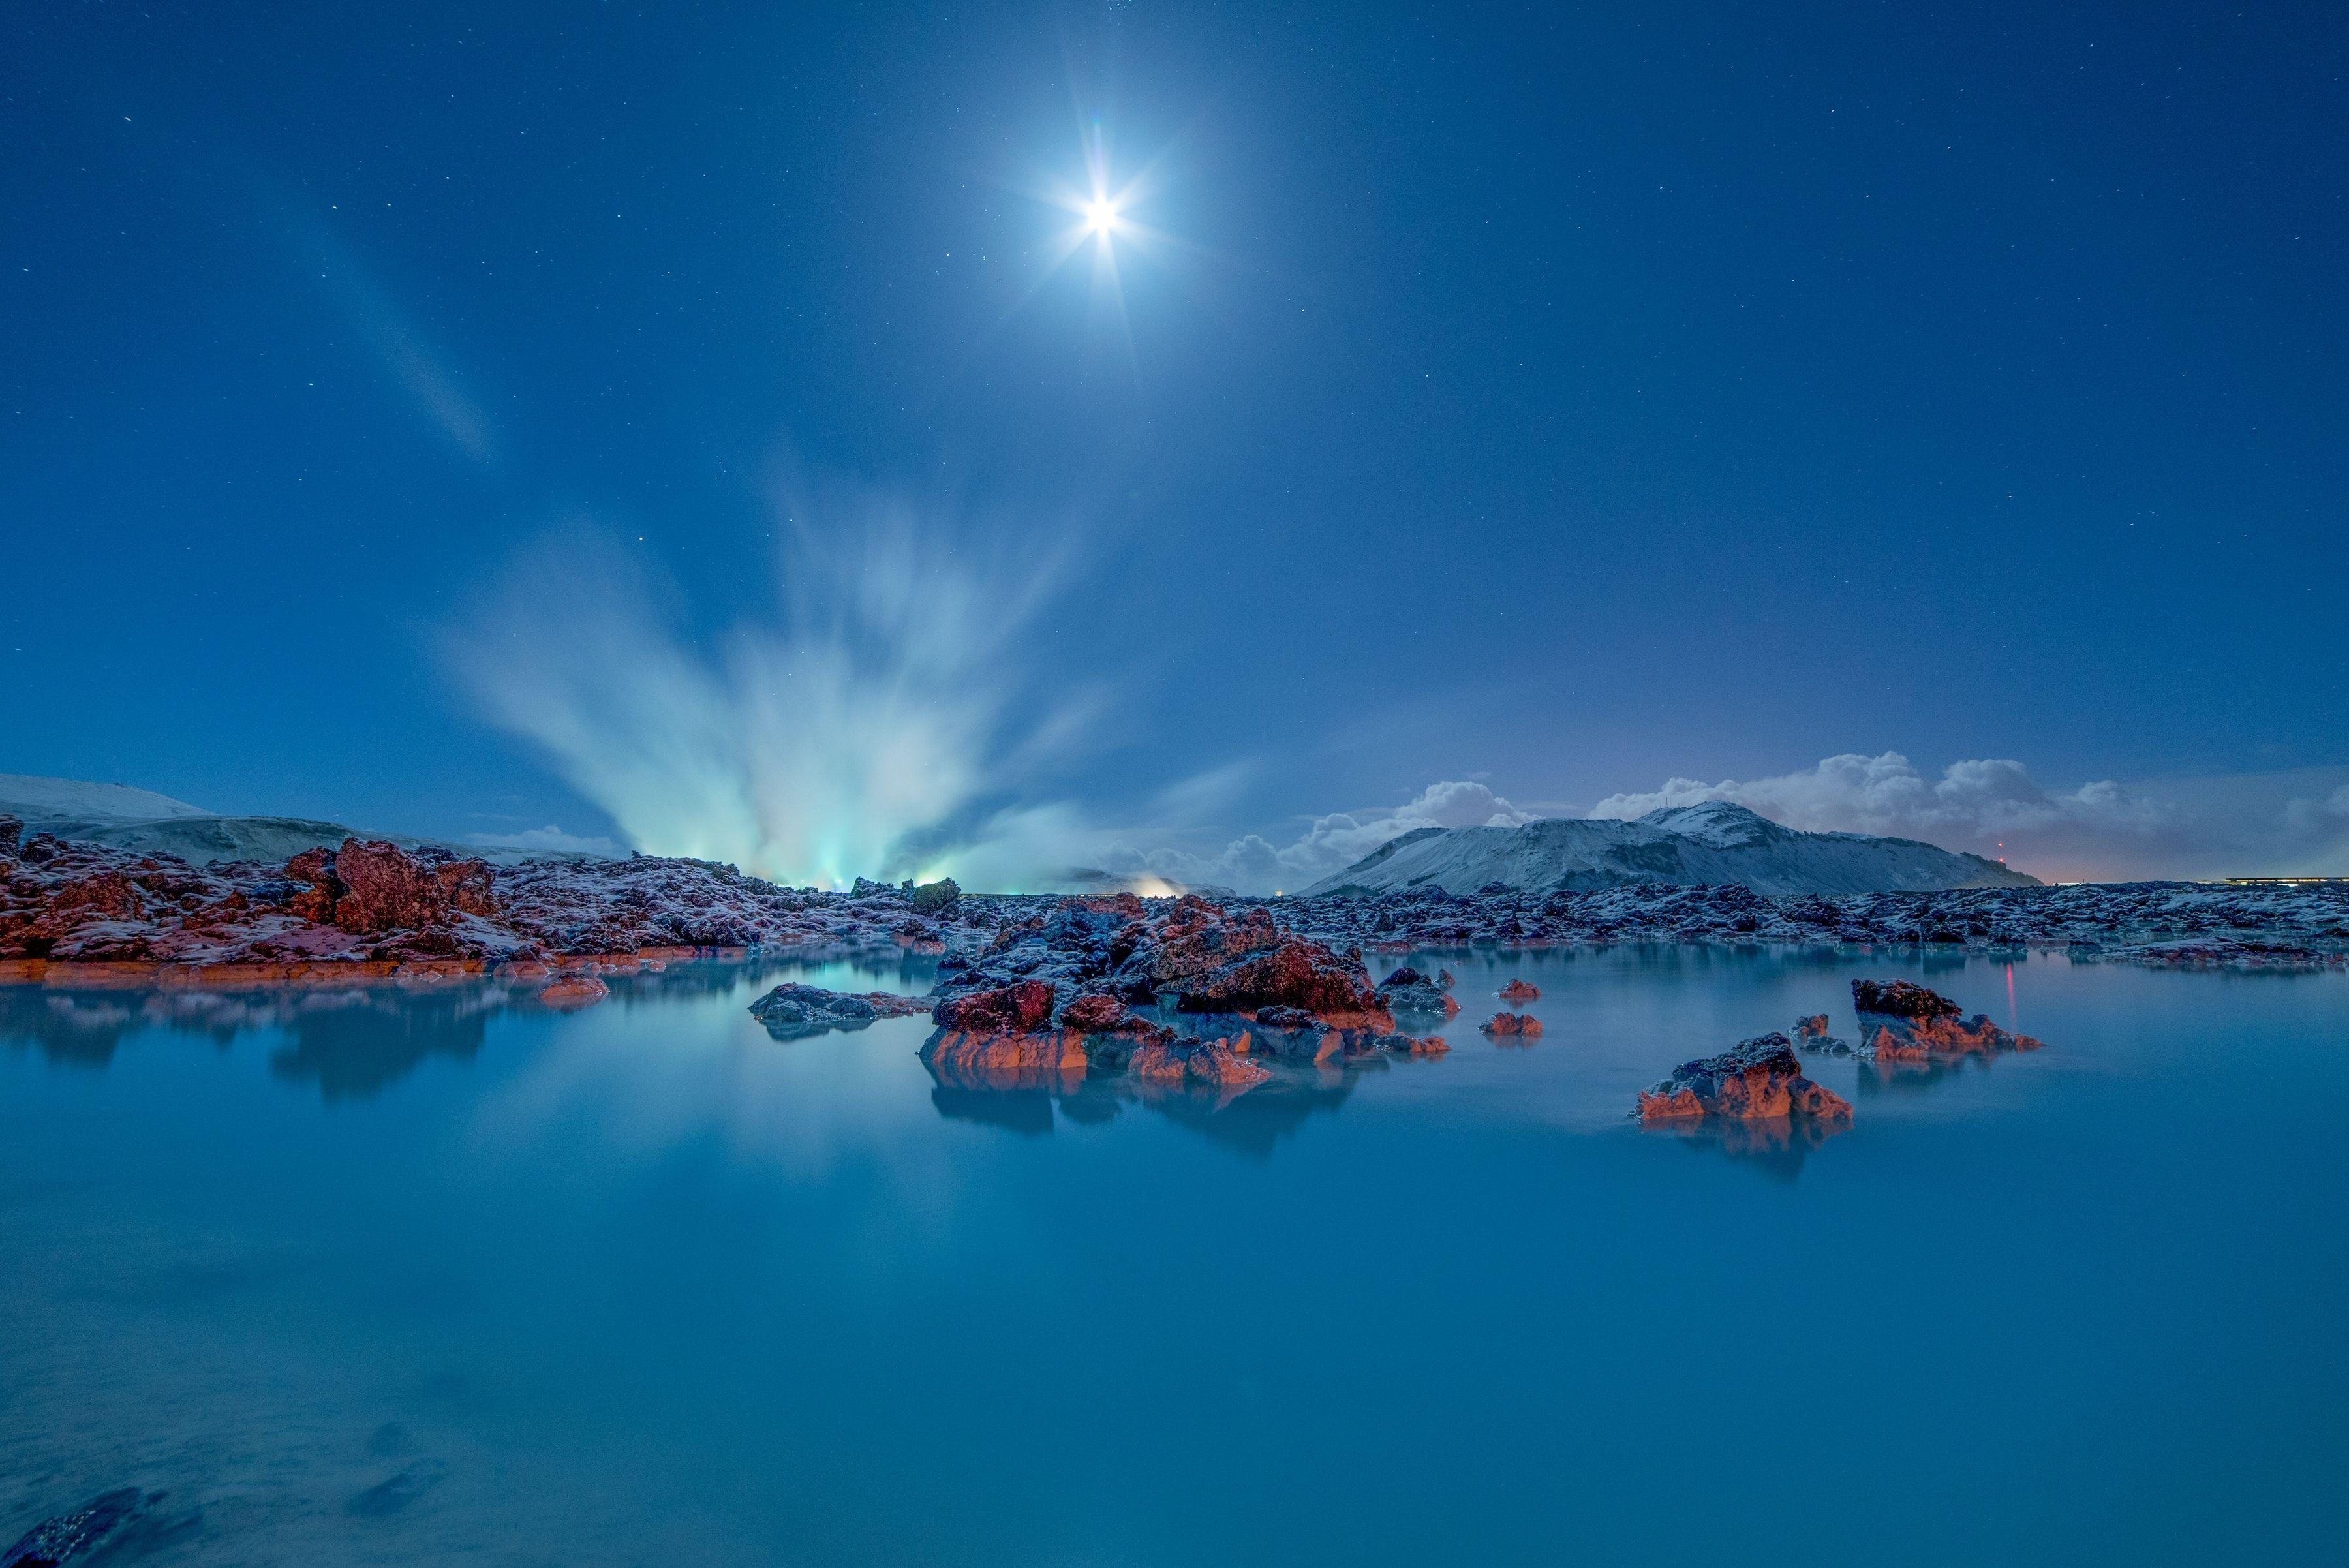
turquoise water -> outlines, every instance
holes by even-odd
[[[923,1020],[778,1044],[742,1009],[776,978],[920,992],[923,964],[671,970],[568,1016],[475,989],[346,997],[290,1018],[219,998],[210,1018],[163,1019],[144,994],[0,992],[0,1548],[35,1520],[118,1485],[161,1489],[153,1562],[559,1563],[2291,1563],[2337,1562],[2349,1366],[2338,1326],[2349,1262],[2349,978],[2158,974],[2110,966],[1666,950],[1444,956],[1464,1005],[1448,1057],[1274,1084],[1229,1103],[941,1090],[916,1058]],[[1884,1081],[1847,1059],[1811,1069],[1857,1106],[1854,1128],[1816,1146],[1641,1133],[1622,1119],[1633,1092],[1678,1062],[1822,1010],[1849,1036],[1848,979],[1909,975],[2049,1042],[2044,1053]],[[1539,1042],[1504,1050],[1474,1032],[1511,975],[1541,986]]]

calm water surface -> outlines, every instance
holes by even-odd
[[[1464,1006],[1447,1057],[1272,1085],[1230,1102],[942,1089],[916,1058],[924,1020],[779,1044],[742,1010],[776,978],[921,992],[922,964],[671,970],[570,1016],[481,989],[204,1001],[199,1017],[143,993],[0,990],[0,1546],[38,1518],[122,1484],[165,1490],[150,1561],[201,1563],[2338,1563],[2349,1370],[2339,1324],[2349,1270],[2349,977],[2179,976],[2084,965],[1662,950],[1444,956]],[[2039,1054],[1884,1080],[1848,1060],[1812,1068],[1857,1107],[1854,1128],[1820,1145],[1644,1134],[1623,1120],[1633,1092],[1678,1062],[1822,1010],[1849,1036],[1848,979],[1906,973],[2049,1042]],[[1474,1031],[1511,975],[1541,986],[1539,1042],[1502,1050]]]

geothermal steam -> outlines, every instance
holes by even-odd
[[[548,544],[521,562],[446,646],[451,669],[493,722],[535,745],[573,787],[605,809],[633,845],[648,853],[723,860],[781,882],[841,887],[858,876],[925,877],[982,868],[1000,885],[1050,850],[1036,831],[1053,810],[1005,805],[1017,778],[1078,728],[1069,698],[1044,702],[1019,669],[1019,649],[1061,576],[1059,553],[1004,529],[954,529],[880,492],[841,489],[792,506],[772,620],[740,628],[704,653],[681,636],[673,596],[649,587],[642,556],[605,538]],[[1020,558],[970,541],[1018,539]]]

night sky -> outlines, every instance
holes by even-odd
[[[6,550],[0,771],[127,781],[204,805],[459,836],[541,829],[678,848],[643,818],[685,773],[827,768],[946,770],[958,782],[891,816],[933,860],[1016,819],[1022,854],[1064,832],[1071,859],[1203,868],[1243,834],[1280,850],[1336,811],[1367,832],[1416,796],[1440,820],[1572,811],[1694,778],[1807,826],[1870,826],[1987,852],[2010,830],[2046,872],[2348,868],[2349,16],[2337,6],[1307,7],[1046,7],[20,6],[9,13],[0,183],[0,534]],[[645,688],[564,753],[514,716],[627,683]],[[865,671],[801,735],[807,654],[827,647]],[[578,763],[596,748],[663,754],[621,810]],[[663,735],[674,669],[710,676],[690,744]],[[1093,161],[1123,202],[1107,237],[1073,232]],[[1892,796],[1816,764],[1896,752]],[[889,748],[951,708],[943,759]],[[1985,808],[1946,767],[2004,759]],[[752,713],[771,732],[749,760],[719,753]],[[885,614],[852,603],[874,571],[903,590]],[[658,627],[600,643],[607,612]]]

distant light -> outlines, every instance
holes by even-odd
[[[1106,238],[1122,225],[1117,204],[1108,198],[1100,197],[1087,202],[1083,209],[1086,227],[1089,232]]]

